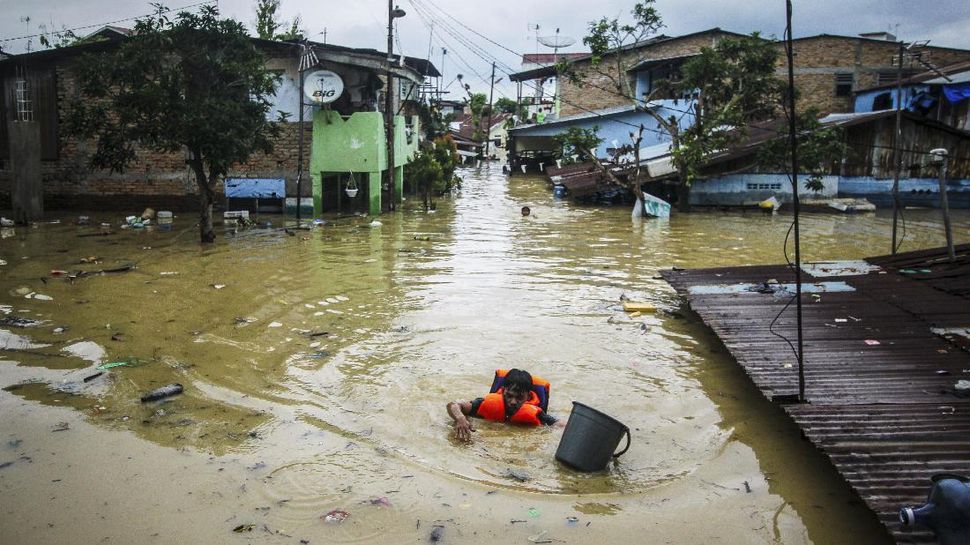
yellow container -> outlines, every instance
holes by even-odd
[[[655,312],[656,308],[654,305],[647,303],[639,302],[623,301],[623,307],[626,312],[630,312],[649,313]]]

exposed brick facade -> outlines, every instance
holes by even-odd
[[[570,115],[588,111],[624,105],[630,102],[610,77],[616,73],[616,55],[607,55],[596,68],[587,60],[576,61],[571,67],[582,80],[575,84],[566,77],[561,78],[560,86],[561,106],[561,115]],[[704,47],[713,47],[718,41],[727,37],[737,37],[737,34],[718,30],[712,30],[682,37],[668,39],[636,49],[630,49],[619,53],[621,65],[628,68],[641,61],[677,57],[697,53]],[[629,79],[629,89],[634,89],[635,82]]]
[[[836,74],[852,74],[851,91],[877,86],[879,74],[896,74],[895,57],[898,53],[898,44],[893,42],[855,37],[820,35],[794,40],[795,82],[799,92],[799,108],[816,107],[823,113],[840,112],[851,112],[853,108],[852,91],[841,97],[836,95]],[[605,57],[599,68],[592,67],[588,60],[576,61],[572,66],[582,81],[577,84],[562,77],[560,88],[563,116],[622,105],[629,103],[608,75],[616,74],[616,55]],[[715,29],[709,31],[665,40],[619,53],[622,65],[628,68],[643,60],[671,58],[698,53],[702,47],[713,47],[720,40],[739,35]],[[922,59],[939,66],[970,60],[970,51],[936,47],[924,47]],[[783,42],[776,42],[779,53],[777,69],[779,77],[787,78],[787,62]],[[904,64],[904,68],[914,72],[921,72],[926,69],[917,63],[910,66]]]
[[[184,153],[160,153],[145,149],[138,150],[136,158],[124,173],[113,173],[103,170],[92,170],[87,163],[94,144],[67,135],[63,127],[58,131],[59,159],[42,162],[45,209],[107,209],[130,210],[148,207],[178,210],[198,210],[199,194],[194,174],[186,165]],[[274,142],[274,150],[271,154],[256,153],[245,163],[233,166],[228,176],[282,178],[287,179],[287,194],[295,196],[299,149],[299,122],[281,123],[281,134]],[[67,62],[56,68],[58,117],[65,120],[66,110],[77,95],[75,81]],[[9,208],[13,181],[8,162],[3,160],[0,164],[0,207]],[[309,169],[312,134],[312,123],[308,121],[305,125],[304,169]],[[309,196],[313,193],[308,173],[302,185],[302,195]]]
[[[822,113],[849,112],[853,111],[853,97],[851,93],[846,96],[836,96],[836,74],[852,74],[852,91],[877,86],[879,73],[895,74],[897,67],[898,44],[893,42],[855,37],[822,35],[793,40],[796,87],[799,91],[799,108],[817,107]],[[935,47],[924,47],[922,59],[939,66],[970,60],[970,51],[965,50]],[[776,45],[779,51],[778,72],[780,77],[787,78],[787,63],[783,42]],[[926,70],[919,64],[909,65],[904,61],[904,69],[914,73]]]

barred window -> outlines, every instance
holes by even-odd
[[[16,121],[26,122],[33,121],[33,105],[30,96],[30,87],[27,78],[16,80],[15,85],[16,115]]]
[[[887,72],[877,72],[877,85],[880,86],[892,84],[896,83],[897,79],[897,71],[891,71]],[[905,77],[905,75],[902,76]]]
[[[853,73],[837,73],[835,76],[835,96],[841,97],[850,96],[852,91],[853,83]]]

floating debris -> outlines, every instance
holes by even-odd
[[[177,383],[173,383],[156,389],[142,396],[140,401],[143,403],[157,400],[179,394],[183,392],[183,386]]]
[[[329,524],[337,524],[341,523],[347,519],[350,515],[350,513],[346,511],[338,509],[332,510],[322,517],[324,521]]]

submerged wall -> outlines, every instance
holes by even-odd
[[[696,182],[691,191],[691,204],[705,206],[745,206],[754,205],[773,196],[783,203],[792,201],[791,182],[786,174],[735,174]],[[799,177],[799,196],[803,198],[864,198],[879,207],[892,207],[892,179],[865,177],[827,176],[822,178],[823,190],[817,193],[806,189],[803,184],[807,177]],[[900,197],[903,206],[939,207],[939,181],[934,178],[902,178],[900,182]],[[951,208],[970,208],[970,180],[966,179],[947,180],[947,191],[948,203]]]
[[[741,206],[754,205],[773,196],[783,203],[793,201],[791,182],[787,174],[734,174],[717,178],[713,178],[697,182],[691,188],[690,201],[692,205],[731,206]],[[803,198],[820,197],[834,198],[838,195],[839,176],[827,176],[822,178],[823,190],[817,193],[804,187],[805,178],[799,177],[799,196]]]

